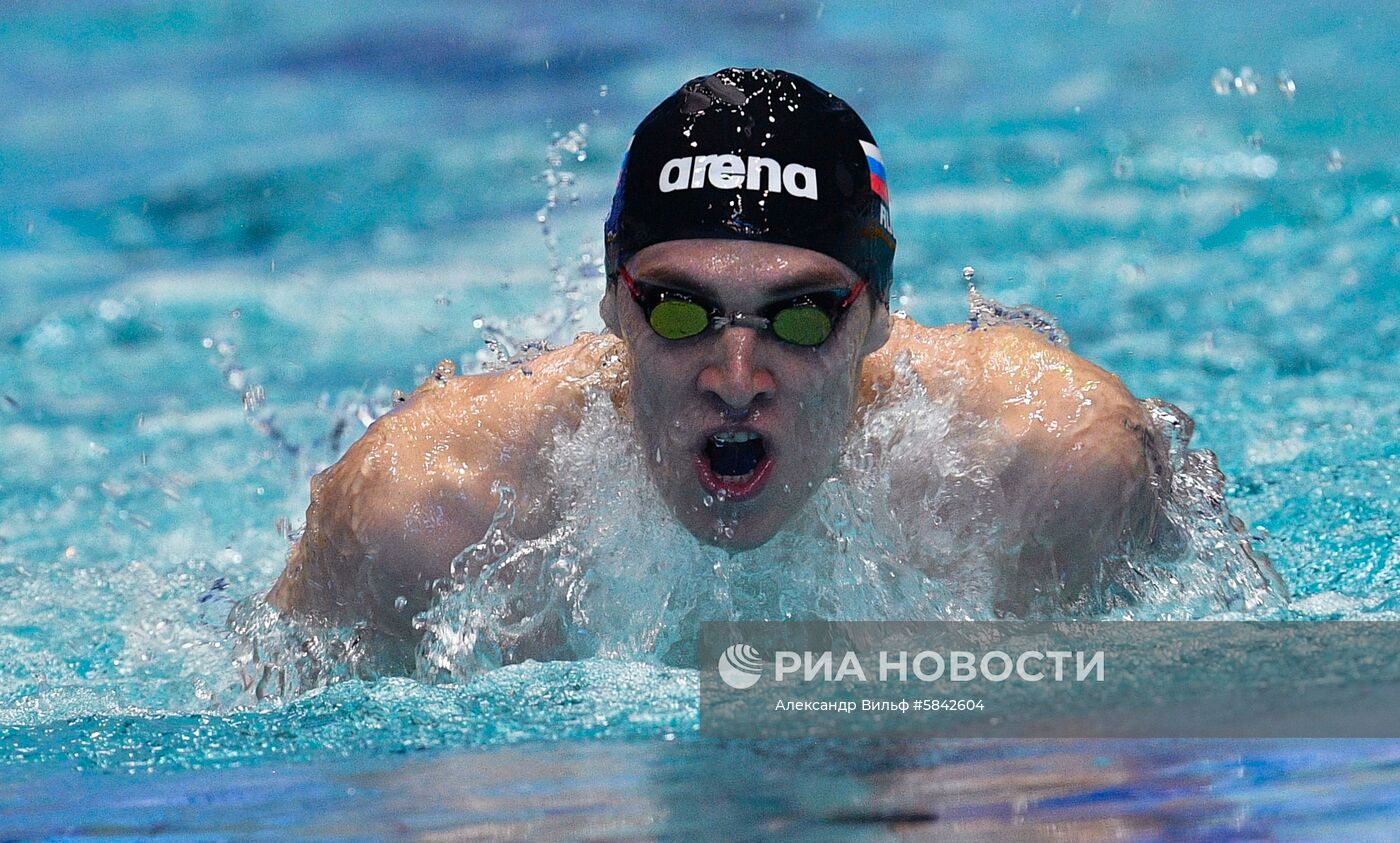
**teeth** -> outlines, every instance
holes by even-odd
[[[743,443],[759,439],[759,435],[755,433],[746,431],[739,431],[729,432],[727,431],[714,434],[712,438],[718,443]]]

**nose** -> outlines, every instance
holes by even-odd
[[[744,410],[761,398],[772,394],[776,387],[772,373],[755,361],[758,341],[757,331],[753,328],[730,325],[720,330],[715,343],[715,356],[699,375],[698,384],[701,389],[715,395],[731,408]]]

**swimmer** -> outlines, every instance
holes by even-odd
[[[844,101],[790,72],[730,68],[688,82],[643,119],[629,144],[605,231],[607,287],[599,307],[606,329],[503,372],[432,378],[369,429],[336,464],[314,477],[305,529],[267,600],[285,612],[335,623],[364,623],[384,638],[413,641],[412,617],[429,607],[455,556],[484,536],[498,507],[497,483],[516,492],[515,534],[526,540],[546,534],[562,517],[548,481],[550,446],[560,432],[579,426],[589,394],[607,394],[645,460],[654,490],[678,521],[702,542],[737,551],[761,546],[785,528],[835,469],[844,445],[884,396],[918,386],[953,405],[985,431],[981,444],[1001,455],[995,480],[1008,502],[1007,582],[1001,609],[1015,613],[1045,593],[1071,598],[1131,548],[1150,543],[1161,520],[1156,489],[1163,480],[1162,444],[1139,403],[1115,376],[1024,327],[923,326],[889,311],[895,245],[882,155],[864,122]],[[896,484],[885,506],[904,524],[928,518]]]

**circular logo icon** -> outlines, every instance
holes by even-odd
[[[718,661],[718,671],[721,678],[726,684],[735,689],[742,690],[752,687],[761,677],[763,663],[757,650],[751,646],[743,643],[731,645],[723,652]]]

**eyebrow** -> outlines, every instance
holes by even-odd
[[[767,292],[768,301],[778,301],[808,293],[824,292],[832,290],[850,289],[844,278],[834,277],[826,273],[814,272],[802,275]],[[664,268],[653,271],[640,272],[641,280],[665,286],[673,286],[682,290],[704,296],[717,302],[721,296],[712,286],[683,272]]]

